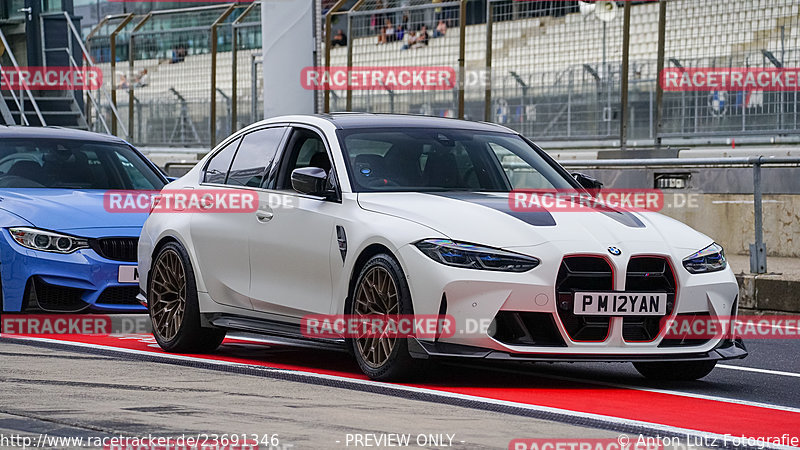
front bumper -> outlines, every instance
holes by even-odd
[[[69,254],[62,254],[38,251],[25,248],[13,241],[8,232],[3,228],[0,239],[0,276],[2,283],[3,310],[7,312],[37,311],[58,312],[64,313],[86,311],[109,312],[142,312],[146,310],[135,298],[138,293],[138,283],[119,283],[118,278],[119,266],[136,266],[136,263],[110,260],[102,257],[92,249],[82,249]]]
[[[671,282],[674,286],[668,318],[683,315],[706,315],[712,317],[736,316],[738,285],[730,269],[713,273],[693,275],[684,270],[679,259],[663,246],[651,242],[627,243],[621,256],[610,256],[605,248],[593,249],[590,243],[561,241],[544,244],[535,248],[517,248],[513,250],[540,258],[543,262],[539,267],[524,273],[492,272],[448,267],[432,260],[410,245],[400,248],[400,255],[409,281],[415,314],[435,315],[445,313],[454,319],[457,332],[451,336],[442,336],[436,339],[420,339],[416,354],[423,357],[451,356],[494,359],[544,361],[650,361],[720,359],[741,358],[747,354],[743,346],[721,338],[709,339],[666,339],[667,330],[657,322],[649,328],[647,335],[632,335],[631,317],[610,316],[595,337],[583,338],[575,332],[570,312],[572,305],[563,305],[564,294],[556,291],[564,258],[588,257],[606,261],[609,267],[609,286],[598,290],[626,292],[626,282],[631,292],[648,292],[646,284],[642,288],[642,278],[633,281],[638,271],[627,272],[633,261],[642,258],[660,259],[668,264]],[[530,335],[513,339],[496,334],[504,320],[506,325],[514,321]],[[577,284],[574,291],[592,291],[593,287],[583,287]],[[468,324],[493,322],[489,327],[475,327]],[[636,281],[638,289],[632,287]]]

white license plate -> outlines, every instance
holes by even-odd
[[[575,292],[574,297],[574,306],[573,311],[575,315],[633,316],[661,316],[666,315],[667,307],[667,293],[637,293],[615,292]]]
[[[138,283],[139,281],[138,266],[119,266],[118,275],[118,282],[123,283]]]

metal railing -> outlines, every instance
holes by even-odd
[[[125,126],[121,116],[118,111],[114,99],[114,92],[109,93],[108,89],[101,85],[99,88],[100,94],[104,96],[108,102],[112,117],[112,123],[110,128],[104,116],[101,104],[88,88],[86,91],[86,102],[85,106],[86,110],[83,114],[88,126],[91,126],[91,106],[94,106],[98,118],[106,133],[116,135],[116,127],[118,123],[122,128],[124,136],[129,138],[129,131]],[[89,67],[93,68],[97,67],[92,58],[70,16],[68,12],[63,12],[68,26],[68,34],[67,39],[71,42],[74,38],[79,44],[83,60]],[[71,64],[76,68],[80,67],[74,59],[72,53],[67,50]]]
[[[780,69],[800,66],[800,4],[792,0],[658,0],[650,2],[611,2],[580,8],[577,2],[523,2],[487,0],[485,12],[466,1],[436,2],[411,0],[401,5],[372,0],[361,0],[345,11],[339,1],[325,15],[324,67],[394,66],[423,65],[454,68],[462,81],[450,92],[431,92],[387,90],[325,90],[323,112],[339,110],[447,115],[501,123],[538,140],[604,140],[609,145],[624,147],[632,140],[640,144],[660,146],[662,139],[707,136],[761,136],[765,142],[775,135],[800,135],[800,101],[796,92],[743,91],[665,92],[659,78],[665,68],[681,70],[696,68],[732,69],[737,68]],[[402,51],[400,44],[376,45],[385,29],[392,29],[396,37],[419,31],[423,24],[431,34],[441,18],[447,23],[447,34],[414,51]],[[333,47],[334,30],[346,30],[347,49]],[[470,85],[468,77],[480,70],[487,74],[484,85]]]
[[[23,93],[27,96],[32,106],[41,125],[46,127],[46,123],[35,99],[28,87],[26,83],[21,81],[19,89],[19,96],[15,93],[13,89],[9,89],[13,100],[19,111],[21,125],[28,125],[30,124],[26,116],[25,107],[25,99]],[[20,67],[5,36],[0,29],[0,41],[5,49],[5,53],[7,54],[13,68],[19,73]],[[4,83],[11,84],[5,71],[0,64],[0,72]],[[0,99],[1,102],[6,100]]]
[[[754,243],[750,245],[750,272],[758,274],[763,274],[767,272],[767,255],[763,229],[763,195],[761,171],[763,166],[800,165],[800,157],[775,157],[753,156],[751,157],[708,158],[659,158],[643,160],[639,159],[580,160],[567,160],[559,162],[562,166],[572,168],[641,168],[673,167],[677,166],[684,167],[752,167],[753,172],[754,226]]]
[[[241,70],[250,60],[249,50],[261,47],[260,30],[260,2],[236,3],[232,2],[187,8],[156,10],[141,15],[129,14],[108,16],[95,26],[86,37],[87,45],[99,59],[112,93],[111,103],[123,112],[127,109],[127,124],[136,145],[200,146],[211,148],[231,131],[240,128],[242,119],[247,120],[251,108],[247,108],[250,70]],[[116,60],[127,60],[127,69],[119,70]],[[127,95],[117,95],[117,91],[126,91]],[[225,106],[218,109],[219,101]]]

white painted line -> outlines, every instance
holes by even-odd
[[[129,349],[80,342],[64,341],[46,338],[15,336],[7,336],[8,338],[97,349],[133,354],[152,356],[168,359],[196,362],[204,364],[237,367],[255,368],[271,373],[296,373],[306,377],[370,386],[382,387],[410,392],[423,393],[429,395],[506,406],[533,411],[558,414],[573,417],[601,421],[614,424],[637,427],[645,427],[652,430],[688,436],[695,436],[722,441],[726,439],[724,435],[696,430],[610,416],[569,410],[565,409],[494,399],[410,386],[366,380],[287,369],[270,368],[251,364],[223,361],[149,351]],[[763,448],[788,449],[792,447],[764,443]]]
[[[492,368],[496,371],[502,371],[520,374],[534,375],[554,379],[579,383],[599,385],[609,387],[620,388],[685,397],[750,406],[781,411],[785,412],[800,413],[800,408],[795,408],[791,407],[725,397],[714,396],[690,392],[651,388],[633,385],[572,377],[538,372],[523,371],[515,369],[506,369]]]
[[[741,366],[725,365],[719,364],[715,367],[720,368],[729,369],[743,371],[759,373],[773,375],[793,377],[800,378],[800,373],[789,372],[764,369]]]

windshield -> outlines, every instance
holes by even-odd
[[[522,138],[514,134],[467,130],[421,128],[385,129],[372,128],[340,130],[339,135],[344,150],[354,192],[435,191],[508,192],[514,189],[574,189],[573,185]]]
[[[0,188],[35,188],[148,190],[161,189],[164,184],[163,180],[133,149],[123,144],[89,141],[46,139],[17,139],[13,138],[0,140]]]

